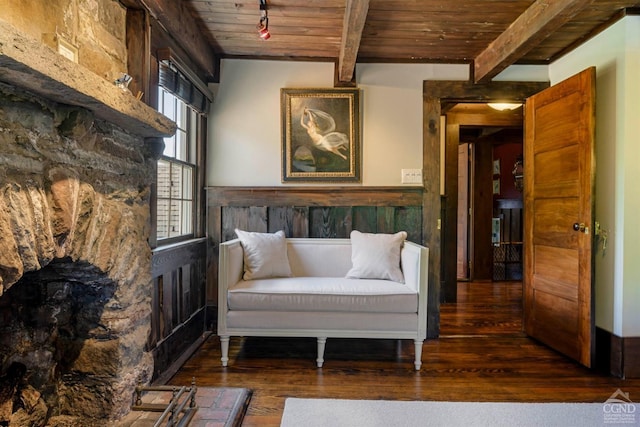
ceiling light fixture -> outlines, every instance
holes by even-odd
[[[515,110],[523,105],[520,103],[488,103],[487,105],[492,108],[499,111],[511,110]]]
[[[260,11],[261,13],[259,22],[257,26],[258,34],[261,39],[267,41],[271,36],[268,27],[268,20],[267,7],[266,0],[260,0]]]

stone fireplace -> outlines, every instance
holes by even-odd
[[[145,349],[150,325],[151,251],[149,246],[150,188],[155,179],[155,164],[162,146],[162,137],[174,133],[174,124],[132,96],[102,78],[18,33],[14,28],[0,20],[0,425],[103,426],[116,421],[128,412],[136,384],[150,381],[154,360]]]

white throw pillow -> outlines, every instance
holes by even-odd
[[[249,280],[276,277],[290,277],[292,275],[287,254],[287,247],[285,235],[283,231],[279,231],[275,233],[267,233],[249,232],[236,229],[235,231],[242,245],[244,254],[244,280]]]
[[[347,274],[346,278],[373,279],[385,279],[397,282],[404,283],[404,277],[400,265],[400,255],[401,249],[407,237],[407,233],[403,231],[393,234],[379,234],[363,233],[355,230],[351,232],[352,258],[352,267]]]

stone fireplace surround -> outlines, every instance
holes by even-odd
[[[154,360],[145,349],[150,324],[151,250],[148,243],[150,185],[155,181],[155,166],[162,147],[162,137],[174,134],[175,124],[109,82],[30,39],[0,19],[0,425],[103,426],[121,419],[128,411],[136,384],[150,381]]]

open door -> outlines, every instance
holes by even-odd
[[[527,99],[525,114],[525,166],[524,265],[524,324],[526,333],[588,367],[594,363],[595,333],[593,302],[592,235],[593,229],[595,88],[595,68],[592,67]]]

